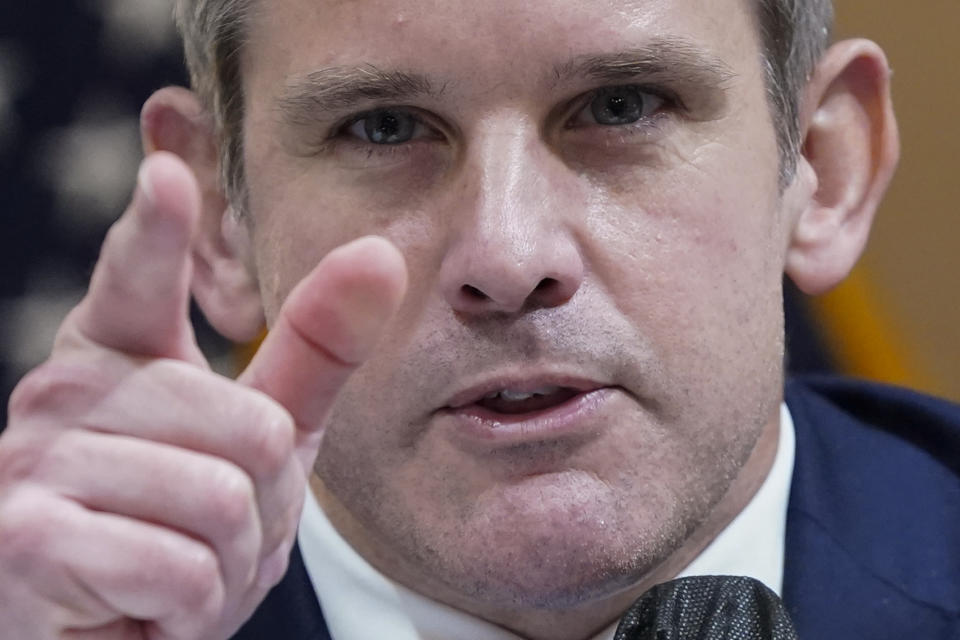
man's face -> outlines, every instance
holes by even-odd
[[[362,234],[385,235],[404,253],[410,272],[410,292],[373,357],[350,379],[329,417],[316,470],[325,488],[349,515],[349,539],[399,580],[495,604],[559,607],[621,589],[677,549],[724,494],[765,427],[775,425],[781,393],[782,329],[781,278],[790,217],[777,186],[777,148],[767,103],[755,27],[745,0],[485,0],[361,0],[355,1],[279,0],[260,4],[245,57],[245,139],[254,259],[267,314],[272,320],[290,289],[331,249]]]

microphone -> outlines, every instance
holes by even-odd
[[[732,576],[694,576],[675,580],[655,586],[639,598],[624,615],[617,628],[614,640],[797,640],[796,633],[781,599],[761,582],[752,578]]]

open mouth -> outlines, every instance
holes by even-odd
[[[510,447],[526,443],[575,438],[579,439],[597,437],[605,420],[601,417],[618,395],[618,387],[608,382],[579,377],[538,372],[518,373],[513,375],[492,378],[463,390],[449,398],[439,412],[440,418],[447,425],[457,441],[471,450]]]
[[[559,406],[580,394],[579,390],[568,387],[550,386],[527,392],[505,389],[492,392],[479,399],[475,404],[479,407],[495,413],[510,415],[517,415],[542,411]]]
[[[619,395],[618,387],[595,381],[570,378],[547,380],[530,377],[525,380],[520,377],[489,382],[463,391],[452,397],[442,409],[440,414],[457,441],[471,451],[514,446],[524,444],[574,438],[579,440],[596,437],[601,433],[605,414]]]

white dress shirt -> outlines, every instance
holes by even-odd
[[[523,640],[520,636],[484,620],[425,597],[389,579],[368,564],[335,530],[319,506],[312,492],[308,491],[298,537],[305,565],[322,607],[333,640],[368,640],[373,637],[397,640]],[[760,489],[741,512],[678,576],[707,575],[736,575],[757,578],[780,595],[782,588],[786,513],[794,460],[794,426],[786,405],[781,405],[780,435],[774,465]],[[616,627],[615,622],[592,640],[612,640]]]

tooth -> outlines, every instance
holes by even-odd
[[[533,394],[542,396],[546,395],[550,395],[559,391],[561,387],[553,386],[549,386],[533,391]]]
[[[532,397],[535,393],[518,392],[507,390],[502,390],[499,394],[502,399],[509,401],[519,401],[526,400]]]
[[[553,394],[560,390],[560,387],[552,386],[548,386],[528,392],[515,391],[511,390],[501,390],[498,395],[503,399],[509,401],[521,401],[526,400],[534,396],[544,396]]]

